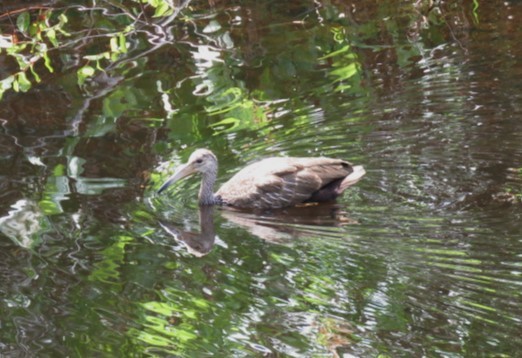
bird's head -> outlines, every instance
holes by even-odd
[[[186,163],[178,167],[175,173],[164,182],[158,191],[158,194],[165,190],[172,184],[188,176],[198,173],[216,175],[217,169],[217,158],[209,149],[198,149],[193,152]]]
[[[193,168],[194,172],[198,172],[203,174],[206,173],[215,172],[217,169],[217,159],[215,155],[211,151],[207,149],[198,149],[192,153],[186,165]]]

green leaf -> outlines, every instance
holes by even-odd
[[[19,92],[19,84],[17,80],[15,79],[12,83],[12,87],[15,92]]]
[[[110,46],[111,52],[115,53],[118,52],[119,47],[118,44],[118,38],[116,37],[112,37],[110,40]]]
[[[87,55],[82,57],[85,59],[91,61],[97,61],[103,59],[110,59],[110,53],[108,52],[103,52],[103,53],[92,55]]]
[[[64,14],[66,13],[63,13],[59,15],[59,24],[62,26],[68,22],[68,19],[66,15]]]
[[[105,72],[105,70],[101,67],[100,62],[101,61],[96,61],[96,69],[100,71]]]
[[[47,52],[45,52],[43,53],[44,63],[46,67],[49,71],[51,73],[55,72],[54,71],[53,67],[52,67],[50,58],[49,57]]]
[[[350,50],[350,46],[348,45],[347,45],[342,48],[336,51],[334,51],[324,56],[319,58],[319,60],[322,60],[337,56],[338,55],[348,52]]]
[[[77,71],[78,79],[78,83],[79,85],[83,85],[88,77],[92,77],[94,75],[95,71],[95,70],[93,67],[89,66],[84,66]]]
[[[59,214],[63,212],[59,204],[55,202],[50,199],[46,198],[47,199],[42,199],[38,204],[39,207],[45,215],[50,215]]]
[[[166,1],[162,1],[156,8],[155,13],[153,16],[154,17],[160,17],[170,15],[172,12],[168,10],[172,10]]]
[[[20,14],[17,19],[17,26],[19,30],[23,33],[27,33],[28,30],[30,25],[30,16],[28,12],[24,12]]]
[[[40,40],[41,38],[40,34],[41,28],[41,27],[39,24],[39,23],[34,22],[30,24],[28,32],[30,37],[35,37]]]
[[[94,68],[93,68],[90,66],[84,66],[84,67],[80,69],[80,73],[88,77],[92,76],[95,72]]]
[[[57,177],[60,176],[64,176],[66,172],[65,167],[63,164],[57,164],[53,170],[53,176]]]
[[[119,40],[119,50],[121,53],[125,53],[127,52],[126,39],[124,34],[122,33],[121,33],[118,38]]]
[[[351,63],[345,66],[341,67],[340,67],[332,71],[331,74],[336,77],[337,77],[336,81],[340,81],[347,80],[356,75],[359,73],[359,67],[357,63]]]
[[[32,74],[35,79],[36,82],[39,83],[41,82],[41,78],[40,77],[37,73],[34,68],[34,66],[30,66],[30,69]]]
[[[51,28],[47,30],[46,34],[48,38],[53,45],[53,46],[58,47],[58,42],[56,38],[56,31],[52,28]]]
[[[21,72],[17,75],[18,79],[18,84],[20,91],[25,92],[26,92],[30,89],[32,85],[30,81],[28,80],[25,72]]]

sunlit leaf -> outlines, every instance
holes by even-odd
[[[208,97],[208,100],[216,103],[215,105],[205,108],[211,115],[215,115],[227,112],[241,105],[243,97],[244,91],[240,88],[234,87],[228,89],[225,91],[217,94],[217,95]]]
[[[110,53],[108,52],[103,52],[103,53],[92,55],[87,55],[82,57],[85,59],[91,61],[97,61],[103,59],[109,59],[110,57]]]
[[[55,202],[49,199],[44,199],[40,201],[39,201],[38,205],[39,207],[45,215],[54,215],[59,214],[63,212],[63,209]]]
[[[52,67],[50,58],[49,57],[47,52],[45,52],[43,53],[44,63],[46,67],[49,71],[51,73],[55,72],[54,71],[53,67]]]
[[[57,47],[59,45],[58,42],[56,38],[56,32],[53,28],[49,28],[51,29],[47,30],[46,35],[49,40],[53,45],[53,46]]]
[[[473,8],[472,12],[474,20],[474,21],[477,25],[479,23],[479,19],[478,12],[479,4],[478,0],[473,0]]]
[[[119,50],[121,53],[125,53],[127,52],[126,41],[125,35],[122,33],[121,33],[118,38],[119,42]]]
[[[88,77],[92,76],[95,72],[94,68],[93,68],[90,66],[83,66],[78,72],[84,76]]]
[[[173,314],[173,312],[179,311],[181,310],[179,307],[175,308],[170,304],[165,303],[161,302],[156,302],[152,301],[154,302],[149,302],[143,303],[143,307],[147,309],[148,310],[155,312],[164,316],[169,316]]]
[[[66,15],[64,14],[66,13],[61,13],[59,17],[60,25],[63,25],[68,22],[68,19]]]
[[[30,69],[32,74],[35,79],[36,82],[39,83],[41,82],[41,78],[40,77],[37,73],[34,68],[34,66],[30,66]]]
[[[56,177],[60,176],[64,176],[65,174],[65,165],[61,164],[57,164],[53,170],[53,176],[57,176]]]
[[[348,45],[347,45],[342,48],[336,51],[330,53],[318,59],[323,60],[329,58],[345,53],[350,50],[350,46]]]
[[[112,245],[104,249],[100,254],[101,260],[95,264],[95,268],[90,275],[89,280],[94,281],[98,281],[115,285],[119,285],[120,270],[119,269],[123,260],[126,246],[128,242],[133,241],[132,237],[125,235],[119,235],[116,242]]]
[[[69,35],[71,34],[64,30],[64,26],[68,21],[68,19],[64,12],[59,16],[59,24],[56,26],[55,27],[58,32],[65,36],[71,36]]]
[[[170,15],[172,12],[172,10],[166,1],[162,1],[156,8],[155,13],[153,16],[154,17],[158,17]]]
[[[15,77],[15,79],[12,83],[12,88],[15,92],[19,92],[20,88],[19,90],[19,84],[17,79]]]
[[[178,339],[181,341],[187,342],[186,341],[198,339],[198,336],[195,334],[187,330],[177,329],[175,329],[173,335]]]
[[[112,37],[110,40],[110,49],[112,53],[117,53],[119,49],[118,40],[118,38],[116,37]]]
[[[30,14],[27,12],[22,12],[18,17],[16,23],[19,30],[23,33],[27,33],[28,30],[30,25]]]
[[[352,63],[348,65],[337,69],[331,72],[331,74],[339,78],[339,80],[343,80],[348,79],[352,77],[358,73],[358,67],[356,63]]]
[[[194,298],[192,301],[193,303],[201,309],[204,309],[209,307],[209,302],[204,299],[198,298]]]
[[[331,30],[334,35],[333,37],[335,42],[341,43],[345,42],[345,34],[343,28],[332,28],[332,30]]]
[[[30,63],[27,57],[15,52],[11,52],[10,54],[14,57],[17,62],[20,69],[25,69],[27,65],[31,64]]]
[[[475,302],[474,302],[464,299],[460,301],[462,304],[477,308],[478,309],[485,311],[497,312],[496,311],[498,310],[496,308]]]
[[[96,61],[96,69],[100,71],[105,72],[105,71],[101,66],[100,61]]]
[[[26,92],[30,89],[32,85],[30,81],[28,80],[25,72],[20,72],[17,76],[17,81],[19,88],[20,91],[22,92]]]
[[[89,66],[84,66],[77,71],[78,79],[78,83],[79,85],[83,85],[88,77],[92,77],[94,75],[95,71],[95,70],[93,67]]]

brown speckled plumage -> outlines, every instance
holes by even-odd
[[[356,183],[365,173],[363,166],[354,166],[343,160],[320,157],[301,158],[293,157],[277,157],[267,158],[249,165],[237,173],[213,195],[212,190],[217,174],[217,160],[214,154],[206,149],[198,149],[190,156],[189,161],[161,186],[158,192],[165,190],[170,184],[188,175],[200,172],[203,176],[202,183],[199,195],[200,205],[222,205],[237,208],[267,209],[287,207],[310,201],[331,201],[341,194],[346,188]]]

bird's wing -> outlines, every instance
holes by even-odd
[[[352,170],[350,165],[346,162],[339,160],[327,158],[293,158],[292,169],[288,168],[284,171],[274,171],[271,175],[258,178],[255,182],[258,190],[264,198],[272,203],[271,207],[279,207],[290,206],[298,204],[308,200],[313,194],[323,187],[336,180],[346,177]]]
[[[317,176],[302,170],[303,169],[296,166],[294,172],[286,172],[283,174],[274,174],[258,178],[255,181],[256,192],[259,200],[259,205],[265,206],[271,208],[278,208],[293,205],[305,201],[311,194],[311,193],[319,188],[320,181]]]
[[[313,193],[334,180],[344,178],[351,170],[351,166],[345,161],[326,158],[270,158],[248,166],[237,174],[217,192],[231,205],[239,207],[276,208],[294,205],[305,201],[311,197]]]

